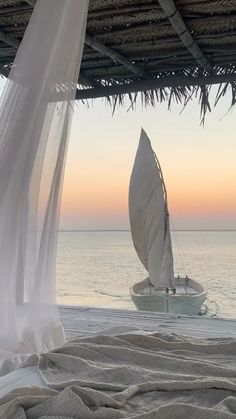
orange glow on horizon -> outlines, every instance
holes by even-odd
[[[86,215],[90,215],[103,216],[107,214],[128,216],[128,188],[129,178],[120,179],[119,173],[109,178],[107,174],[101,173],[96,177],[93,175],[81,176],[77,182],[67,180],[64,189],[62,207],[62,213],[69,215],[72,214],[81,216]],[[232,193],[233,181],[229,179],[223,182],[216,178],[214,183],[209,179],[205,179],[183,178],[180,176],[173,179],[168,179],[168,203],[171,216],[189,216],[232,215],[236,213],[236,194]]]
[[[225,175],[224,178],[219,174],[214,173],[213,176],[200,177],[196,174],[191,176],[180,176],[174,179],[169,179],[168,186],[168,197],[170,213],[174,215],[181,215],[200,216],[204,215],[208,216],[213,215],[231,215],[236,214],[236,194],[232,192],[235,191],[234,179],[230,176]]]
[[[116,214],[122,215],[127,214],[127,198],[128,188],[126,180],[122,180],[118,174],[108,176],[106,172],[99,171],[95,177],[95,173],[86,173],[81,170],[80,175],[77,174],[77,179],[72,173],[68,173],[64,186],[61,212],[67,214],[92,215]]]
[[[235,148],[233,136],[227,133],[227,148],[223,137],[226,133],[222,124],[220,129],[215,126],[209,130],[187,130],[174,130],[174,127],[165,125],[168,118],[156,121],[151,114],[153,131],[149,133],[153,148],[157,153],[162,169],[167,189],[169,209],[171,220],[176,219],[178,224],[182,226],[213,226],[213,221],[218,228],[231,226],[236,229],[236,190]],[[82,128],[78,125],[75,131],[74,142],[69,151],[62,199],[61,218],[65,220],[65,225],[93,227],[108,225],[115,228],[122,225],[128,229],[128,191],[130,177],[138,144],[139,130],[130,130],[128,121],[126,127],[122,125],[121,121],[117,122],[117,128],[113,129],[114,120],[109,123],[106,117],[103,122],[98,119],[96,127],[92,125],[88,115],[84,123],[84,136],[77,137],[77,132]],[[162,131],[163,136],[160,132],[160,123],[163,123]],[[185,126],[178,121],[178,126]],[[99,117],[94,110],[95,118]]]

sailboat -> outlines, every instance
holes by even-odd
[[[130,289],[131,297],[137,309],[141,310],[161,312],[169,312],[179,314],[196,315],[200,314],[202,305],[205,299],[207,294],[202,285],[195,280],[188,277],[174,276],[174,268],[167,198],[167,193],[160,164],[152,148],[150,140],[142,128],[138,148],[131,176],[129,190],[129,212],[131,232],[133,242],[137,255],[149,274],[147,278],[133,285]]]

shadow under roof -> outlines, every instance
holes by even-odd
[[[236,97],[236,0],[90,0],[86,36],[77,95],[77,99],[84,99],[100,97],[109,97],[113,104],[122,103],[127,93],[132,105],[137,97],[137,92],[142,92],[142,98],[145,104],[174,99],[185,104],[195,94],[200,96],[203,115],[209,106],[208,97],[211,84],[222,83],[217,95],[216,101],[230,89],[232,94],[232,106]],[[4,76],[8,74],[37,0],[0,0],[0,71]]]

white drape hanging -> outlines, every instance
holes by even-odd
[[[55,275],[57,233],[61,190],[67,143],[73,109],[72,102],[75,96],[84,42],[87,14],[88,0],[38,0],[1,98],[0,109],[0,359],[8,358],[14,354],[21,354],[51,349],[64,341],[63,329],[60,322],[56,306]]]

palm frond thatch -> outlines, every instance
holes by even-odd
[[[90,0],[85,43],[77,98],[82,100],[99,97],[106,97],[114,110],[128,101],[128,108],[133,109],[139,96],[144,106],[167,102],[169,109],[174,101],[184,107],[196,97],[200,104],[200,116],[203,124],[207,112],[211,111],[227,93],[231,91],[231,102],[228,107],[234,106],[236,98],[236,0],[164,0]],[[34,0],[0,0],[0,73],[6,76],[10,69],[33,10]],[[212,98],[210,85],[220,83],[216,96]],[[171,9],[176,7],[175,20],[171,16]],[[186,36],[181,34],[181,28],[185,28]]]

